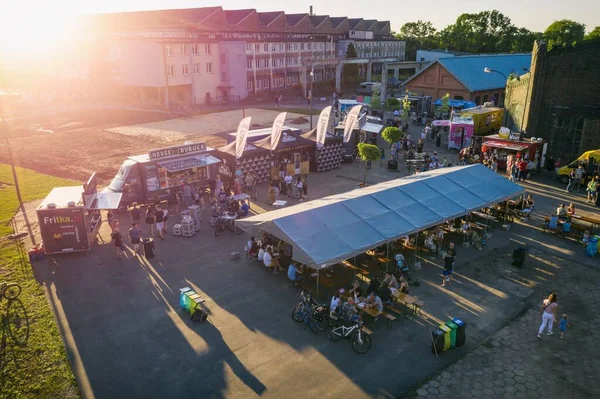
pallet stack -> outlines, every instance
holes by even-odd
[[[194,229],[196,232],[200,231],[201,227],[201,207],[197,205],[191,205],[188,209],[190,215],[194,221]]]
[[[194,221],[192,217],[188,215],[188,216],[184,217],[181,222],[181,235],[185,237],[192,237],[195,233],[196,231],[194,227]]]

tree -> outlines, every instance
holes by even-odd
[[[532,32],[525,28],[517,28],[513,36],[512,44],[510,50],[512,52],[531,52],[534,42],[542,38],[542,32]]]
[[[371,108],[375,110],[379,110],[380,109],[382,104],[381,103],[380,89],[375,87],[374,87],[372,91],[371,99],[370,102]]]
[[[404,98],[402,100],[402,118],[407,125],[409,122],[409,112],[411,107],[411,103],[409,99],[408,94],[406,94]]]
[[[512,43],[517,29],[511,22],[510,18],[495,9],[474,14],[463,14],[458,17],[455,23],[448,26],[440,32],[440,46],[456,50],[474,53],[502,52],[511,51]]]
[[[442,106],[441,106],[440,110],[442,114],[449,112],[450,108],[450,101],[449,97],[450,97],[449,93],[446,93],[441,99]]]
[[[379,160],[381,157],[381,151],[376,145],[364,143],[359,143],[357,147],[358,147],[358,154],[361,159],[366,162],[373,162]],[[365,165],[365,172],[363,182],[363,186],[366,185],[366,180],[368,168]]]
[[[419,20],[415,22],[408,22],[401,27],[400,32],[396,36],[398,39],[406,42],[405,54],[407,59],[412,60],[416,60],[416,53],[417,49],[434,48],[438,47],[438,43],[437,30],[435,29],[430,21],[425,21]]]
[[[600,38],[600,26],[596,26],[591,32],[584,37],[584,40],[590,40]]]
[[[563,19],[552,23],[543,33],[543,38],[547,41],[549,49],[556,46],[572,45],[583,40],[585,33],[585,25],[571,20]]]
[[[403,138],[403,134],[400,129],[394,126],[389,126],[385,128],[384,128],[381,134],[382,138],[387,141],[390,145],[399,141]]]
[[[358,75],[359,68],[359,64],[344,64],[343,69],[343,79],[344,86],[350,86],[354,84]],[[349,43],[345,55],[345,59],[350,59],[357,58],[357,54],[356,49],[353,43]]]

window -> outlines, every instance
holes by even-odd
[[[300,43],[300,50],[304,50],[305,44],[306,43]]]
[[[276,43],[271,43],[271,52],[275,52],[276,50]]]
[[[205,44],[205,54],[207,55],[211,55],[212,53],[212,51],[211,44]]]
[[[263,87],[264,89],[268,89],[270,87],[270,83],[269,79],[264,79],[263,82]]]
[[[171,45],[166,45],[165,48],[165,52],[167,56],[173,56],[173,52],[172,47]]]
[[[260,61],[259,59],[255,59],[255,68],[258,69],[260,68]]]
[[[261,80],[257,80],[256,85],[257,83],[256,89],[259,90],[261,89]]]
[[[247,65],[247,70],[252,70],[252,60],[248,60],[246,61]]]
[[[274,67],[276,66],[276,60],[275,58],[271,58],[271,66]]]
[[[197,56],[199,55],[199,45],[197,44],[193,44],[192,47],[192,55]]]
[[[290,42],[286,43],[286,49],[287,51],[291,51],[292,49],[292,43],[288,43]]]
[[[264,43],[263,46],[263,48],[264,52],[268,52],[269,51],[269,47],[268,43]]]
[[[183,64],[182,67],[182,75],[187,76],[185,75],[189,75],[189,65],[187,64]]]
[[[278,46],[278,48],[280,52],[284,51],[284,43],[279,43]]]
[[[258,43],[256,43],[254,44],[255,50],[256,53],[260,52],[260,44]]]
[[[206,64],[206,69],[207,73],[213,73],[213,64],[210,62]]]
[[[250,43],[246,43],[246,51],[247,53],[251,53],[252,51],[252,44]]]
[[[292,78],[291,76],[287,76],[286,79],[286,84],[289,86],[293,85],[292,84]]]
[[[263,67],[265,68],[269,68],[269,59],[264,59],[263,62]]]
[[[222,82],[227,82],[227,76],[225,72],[221,72],[221,77],[220,75],[221,81]]]
[[[200,74],[201,72],[201,64],[199,63],[195,63],[193,67],[194,74]]]
[[[253,91],[253,81],[249,80],[251,81],[247,81],[247,91]]]
[[[167,68],[167,72],[169,77],[174,77],[175,75],[175,67],[173,65],[169,65]]]
[[[481,96],[476,96],[474,99],[475,104],[477,105],[481,105]]]
[[[187,54],[187,46],[186,44],[182,44],[181,47],[181,56],[187,56],[188,52]]]
[[[224,54],[220,54],[220,62],[221,64],[225,64],[226,62],[226,55]]]

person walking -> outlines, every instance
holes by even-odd
[[[123,238],[119,230],[120,229],[115,229],[111,234],[111,238],[116,248],[116,252],[119,259],[122,259],[123,253],[124,244],[123,242]]]
[[[307,176],[305,173],[302,178],[302,184],[303,182],[302,189],[302,194],[304,198],[307,198],[308,192],[308,185]]]
[[[575,185],[576,178],[576,174],[575,170],[571,170],[569,176],[568,180],[568,184],[566,188],[566,192],[572,192]]]
[[[577,192],[580,192],[580,189],[582,185],[582,181],[584,174],[584,170],[581,163],[575,171],[575,185],[577,189]]]
[[[146,223],[149,227],[149,236],[152,237],[154,236],[154,231],[153,231],[155,220],[154,214],[153,211],[152,206],[148,206],[148,207],[145,214],[145,221]]]
[[[164,241],[164,234],[163,230],[164,222],[164,213],[160,205],[157,205],[154,212],[155,227],[162,241],[163,239]]]
[[[556,310],[558,306],[556,293],[552,292],[547,299],[544,300],[542,306],[541,310],[542,316],[542,322],[540,326],[538,331],[537,338],[541,339],[541,335],[544,329],[547,325],[547,335],[549,336],[553,335],[552,328],[555,320]]]
[[[131,207],[130,212],[132,223],[137,223],[139,224],[141,217],[141,213],[139,208],[138,207],[136,202],[134,202]]]
[[[592,177],[587,186],[587,198],[586,203],[593,202],[597,201],[596,200],[597,184],[596,180]]]
[[[183,185],[182,190],[184,201],[186,208],[194,204],[193,197],[193,190],[186,181]]]
[[[444,257],[444,261],[443,278],[442,287],[445,287],[446,285],[451,286],[452,280],[452,276],[454,263],[456,255],[455,245],[454,242],[450,242],[449,247]]]
[[[258,180],[259,180],[257,176],[252,175],[253,179],[252,180],[251,195],[253,196],[252,199],[254,200],[258,200],[258,194],[257,190]]]
[[[134,222],[128,233],[130,242],[132,245],[135,255],[141,255],[140,244],[141,244],[142,232],[139,228],[138,226],[139,226],[137,222]]]
[[[561,319],[559,323],[559,331],[560,329],[559,338],[562,339],[563,339],[568,326],[569,326],[568,320],[566,314],[563,314]]]

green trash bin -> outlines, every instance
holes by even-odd
[[[452,349],[456,348],[456,342],[458,326],[452,321],[447,321],[445,325],[451,329],[450,334],[450,348]]]

